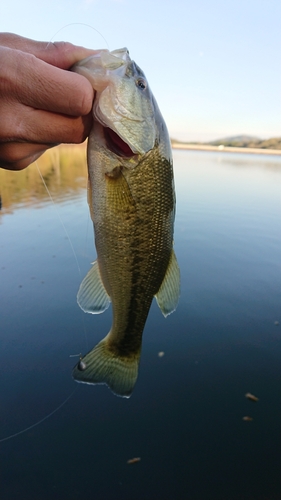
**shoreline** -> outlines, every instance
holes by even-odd
[[[281,150],[260,148],[235,147],[225,146],[221,145],[217,146],[207,145],[194,144],[176,143],[172,143],[172,149],[193,150],[203,151],[224,152],[240,153],[249,154],[259,154],[270,155],[281,156]]]

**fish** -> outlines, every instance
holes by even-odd
[[[175,193],[171,145],[166,125],[143,72],[130,57],[128,50],[124,48],[113,51],[102,50],[75,65],[72,69],[89,80],[95,91],[93,107],[93,125],[88,140],[87,152],[88,174],[88,202],[94,230],[97,259],[80,285],[76,301],[84,312],[95,314],[103,313],[112,303],[113,317],[111,330],[91,351],[81,358],[73,370],[73,378],[78,382],[90,384],[106,384],[115,395],[128,398],[132,394],[138,375],[143,331],[154,296],[165,318],[177,308],[180,292],[180,272],[173,246],[173,239],[175,212]]]

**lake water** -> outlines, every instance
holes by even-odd
[[[13,435],[39,421],[57,408],[70,396],[61,408],[42,423],[13,438],[0,442],[0,500],[72,500],[83,499],[106,500],[281,500],[281,220],[281,157],[183,151],[174,151],[177,204],[175,231],[175,248],[181,270],[181,298],[177,311],[165,319],[154,302],[145,328],[139,377],[132,396],[128,400],[114,396],[105,386],[89,386],[75,383],[70,375],[77,360],[69,355],[87,352],[108,332],[111,322],[111,310],[97,316],[83,314],[76,302],[76,294],[80,283],[95,258],[92,227],[86,200],[86,165],[82,160],[68,167],[58,155],[44,177],[56,204],[51,202],[34,165],[22,172],[1,172],[0,187],[2,206],[0,213],[0,275],[1,291],[0,314],[0,439]],[[244,398],[248,391],[260,399],[255,403]],[[127,460],[139,456],[142,461],[128,466]],[[244,415],[252,417],[252,421],[243,420]],[[76,262],[68,237],[75,251]]]

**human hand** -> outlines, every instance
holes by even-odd
[[[90,83],[86,78],[76,73],[67,71],[73,64],[96,52],[64,42],[52,43],[34,41],[9,33],[0,33],[0,167],[12,170],[19,170],[24,168],[41,156],[45,150],[60,143],[82,143],[89,134],[92,122],[91,110],[94,96],[94,92]]]

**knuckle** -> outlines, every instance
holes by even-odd
[[[51,44],[55,50],[62,52],[64,52],[68,53],[69,51],[73,51],[73,47],[75,47],[70,42],[60,41],[58,42],[52,42]]]
[[[73,59],[74,45],[68,42],[61,41],[59,42],[54,42],[49,45],[48,48],[52,53],[52,58],[54,65],[55,65],[62,68],[67,69],[73,64]]]

